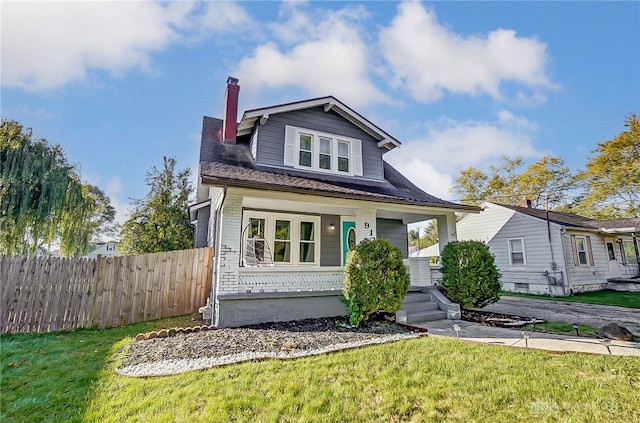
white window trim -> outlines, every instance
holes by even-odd
[[[362,176],[362,141],[358,139],[352,138],[345,136],[297,127],[287,125],[285,128],[285,136],[293,136],[293,140],[285,140],[285,164],[301,170],[312,170],[312,171],[344,176]],[[300,143],[300,134],[310,135],[312,138],[312,158],[311,167],[303,166],[299,164]],[[322,169],[319,162],[320,152],[319,146],[321,137],[326,138],[331,140],[331,169]],[[338,171],[338,142],[344,142],[349,144],[349,172]],[[292,148],[291,152],[287,155],[287,148]]]
[[[508,238],[507,241],[508,248],[509,254],[509,262],[511,266],[526,266],[527,261],[526,258],[525,246],[525,242],[523,237],[514,237],[512,238]],[[512,253],[517,252],[515,253],[519,253],[521,251],[512,251],[511,242],[513,240],[520,240],[521,242],[523,259],[523,263],[514,263]]]
[[[274,254],[275,228],[275,224],[276,220],[287,220],[291,222],[291,232],[290,236],[291,248],[291,261],[287,263],[273,261],[274,266],[316,267],[320,265],[320,256],[321,250],[320,246],[321,238],[321,223],[320,216],[278,213],[249,210],[243,210],[243,223],[242,227],[246,228],[249,223],[250,219],[265,219],[265,229],[264,234],[268,247],[271,251],[272,255]],[[299,226],[301,221],[314,223],[314,262],[300,262],[299,254],[300,236],[300,230]],[[241,238],[242,245],[246,243],[246,238]],[[244,255],[242,258],[244,266]]]
[[[587,238],[586,236],[576,235],[575,237],[576,243],[575,243],[577,258],[578,256],[578,266],[590,266],[590,260],[588,244]],[[582,239],[584,248],[585,258],[586,262],[582,263],[580,260],[580,252],[582,252],[578,247],[578,240],[579,240]]]

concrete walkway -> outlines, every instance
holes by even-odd
[[[435,336],[458,337],[463,340],[498,345],[562,352],[576,352],[597,354],[640,357],[640,343],[613,340],[608,348],[598,339],[549,334],[538,332],[530,333],[529,339],[525,341],[521,330],[500,328],[483,325],[476,323],[459,320],[440,320],[436,321],[416,324],[414,325],[428,330],[429,336]],[[453,325],[458,325],[460,329],[457,335]]]
[[[539,318],[548,321],[557,321],[571,323],[579,323],[598,328],[613,322],[625,327],[635,334],[640,335],[640,309],[610,306],[536,299],[511,296],[504,296],[497,302],[482,309],[486,311],[497,313]]]

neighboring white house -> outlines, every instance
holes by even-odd
[[[400,146],[399,141],[334,97],[330,96],[245,111],[237,124],[239,86],[236,79],[228,78],[223,119],[204,117],[203,121],[197,201],[189,210],[195,226],[195,246],[215,246],[214,281],[210,302],[216,326],[228,326],[344,314],[345,306],[339,301],[344,275],[344,262],[347,251],[365,238],[383,237],[399,248],[408,259],[407,224],[437,218],[441,245],[456,239],[455,212],[478,213],[480,208],[452,203],[432,196],[419,189],[382,159],[385,153]],[[429,261],[415,260],[426,267]]]
[[[97,258],[98,256],[105,257],[113,257],[116,255],[117,245],[118,243],[114,241],[108,242],[98,242],[95,249],[87,253],[85,257],[92,258]]]
[[[640,218],[599,221],[572,214],[486,202],[481,205],[483,211],[479,214],[468,214],[457,223],[457,236],[459,240],[477,240],[485,242],[495,257],[497,266],[502,274],[503,288],[508,291],[556,295],[566,295],[605,288],[609,279],[638,277],[638,253],[636,236]]]

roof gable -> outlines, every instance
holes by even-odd
[[[319,107],[323,107],[325,112],[333,111],[378,140],[378,147],[390,150],[401,145],[398,140],[343,103],[339,100],[332,96],[318,98],[272,106],[245,111],[239,124],[237,130],[238,137],[250,134],[256,124],[264,125],[269,118],[269,115]]]

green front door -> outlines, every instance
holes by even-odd
[[[346,256],[348,251],[352,248],[356,246],[355,222],[347,221],[343,221],[342,224],[342,264],[345,265],[346,261]]]

